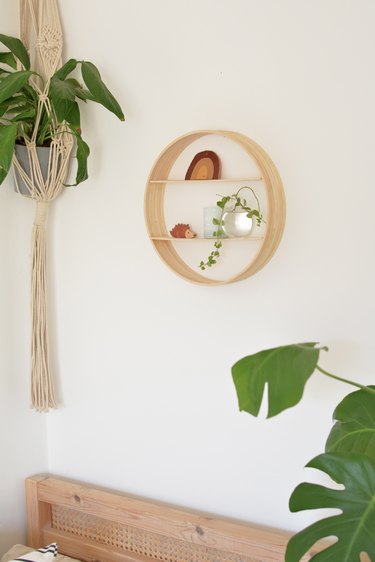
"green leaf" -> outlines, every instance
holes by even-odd
[[[0,103],[11,97],[15,94],[19,92],[24,87],[32,73],[33,72],[27,71],[14,72],[14,73],[7,76],[1,81],[0,86]]]
[[[336,408],[333,415],[333,419],[337,420],[328,437],[326,444],[326,452],[357,452],[365,454],[375,462],[375,395],[369,393],[364,390],[358,390],[346,396]]]
[[[89,147],[85,141],[84,141],[80,135],[76,135],[77,147],[76,155],[78,166],[76,177],[76,185],[86,180],[88,177],[87,161],[90,153]]]
[[[89,100],[90,101],[96,101],[95,99],[89,91],[81,87],[76,87],[75,92],[77,97],[82,100],[85,101]]]
[[[33,102],[36,106],[38,103],[38,95],[34,88],[29,84],[25,84],[25,85],[22,90],[22,93],[29,98],[31,102]]]
[[[22,96],[16,96],[3,101],[0,105],[0,116],[7,114],[14,114],[18,112],[22,111],[29,107],[29,104],[25,103],[25,98]]]
[[[51,134],[52,118],[48,111],[43,107],[39,126],[38,128],[36,142],[38,146],[48,146],[51,138]]]
[[[18,122],[23,121],[29,119],[33,119],[31,120],[35,121],[35,109],[33,108],[29,108],[24,111],[17,113],[12,117],[12,121],[14,122]]]
[[[361,552],[367,552],[369,556],[374,556],[375,549],[375,463],[365,455],[357,453],[327,453],[318,456],[309,462],[307,466],[323,471],[327,474],[336,482],[343,485],[345,489],[339,490],[324,487],[320,485],[308,483],[300,484],[294,491],[290,499],[290,508],[292,512],[308,509],[331,508],[339,508],[342,513],[321,520],[311,525],[291,538],[288,544],[285,558],[286,562],[299,562],[304,554],[319,540],[333,536],[338,538],[337,542],[312,557],[310,562],[359,562]]]
[[[74,86],[75,92],[76,97],[84,101],[90,100],[91,101],[95,101],[94,97],[92,95],[88,90],[83,88],[77,80],[73,78],[69,78],[65,81],[70,83]]]
[[[240,411],[244,410],[253,415],[258,415],[262,400],[266,383],[268,387],[268,418],[274,416],[286,409],[295,405],[301,400],[306,382],[315,370],[319,358],[320,348],[316,348],[317,343],[304,343],[284,346],[262,351],[252,355],[246,356],[233,365],[232,374],[237,393]]]
[[[52,78],[57,78],[64,81],[67,77],[76,67],[78,63],[79,62],[75,59],[69,59],[61,68],[56,71]]]
[[[96,102],[102,105],[117,116],[122,122],[125,118],[120,105],[108,89],[102,80],[99,72],[95,65],[90,62],[83,61],[81,65],[82,75],[84,81],[88,89]]]
[[[11,52],[3,52],[1,53],[0,54],[0,63],[3,63],[9,66],[14,69],[18,68],[17,67],[17,64],[15,58]]]
[[[75,102],[75,88],[73,84],[67,81],[59,79],[55,74],[51,79],[49,93],[58,121],[61,122],[67,120],[67,116],[73,111],[72,107]]]
[[[4,44],[14,55],[23,65],[26,70],[30,70],[30,59],[26,49],[22,42],[17,38],[1,34],[0,33],[0,42]]]
[[[69,122],[70,127],[74,129],[78,132],[80,132],[80,112],[79,107],[77,102],[73,102],[69,111],[67,115],[66,116],[66,120],[68,124]]]
[[[6,126],[0,126],[0,184],[2,184],[9,171],[12,161],[12,160],[17,132],[17,125],[16,123]]]

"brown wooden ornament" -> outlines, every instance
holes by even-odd
[[[207,150],[196,154],[193,159],[186,173],[185,180],[206,180],[219,179],[221,171],[221,165],[220,160],[217,154],[212,151]]]

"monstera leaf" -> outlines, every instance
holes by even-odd
[[[266,383],[268,387],[268,417],[274,416],[286,409],[295,405],[301,400],[305,385],[317,366],[320,350],[328,348],[317,348],[317,343],[311,343],[295,344],[262,351],[252,355],[246,356],[233,365],[232,374],[237,393],[240,410],[244,410],[257,417],[260,408]]]
[[[375,551],[375,463],[365,455],[358,453],[326,453],[315,458],[306,466],[318,469],[326,473],[336,482],[344,485],[344,490],[336,490],[309,483],[300,484],[294,491],[290,499],[290,510],[294,512],[307,509],[328,508],[339,508],[342,513],[318,521],[292,537],[287,546],[285,562],[299,562],[303,555],[320,539],[334,536],[339,540],[311,558],[311,562],[359,562],[361,553],[366,552],[374,561]]]
[[[375,462],[375,394],[371,394],[361,389],[346,396],[334,411],[333,418],[337,420],[331,431],[327,440],[326,447],[326,452],[358,452],[363,453],[368,456]]]

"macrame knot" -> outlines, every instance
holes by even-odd
[[[34,222],[34,226],[43,226],[45,225],[48,211],[48,202],[46,201],[38,201],[37,204],[36,214]]]
[[[40,37],[38,38],[37,45],[42,49],[49,51],[53,50],[58,52],[62,47],[62,33],[57,29],[51,27],[45,24],[40,31]]]
[[[38,96],[40,102],[42,103],[46,103],[47,99],[48,101],[48,96],[46,92],[41,92]]]

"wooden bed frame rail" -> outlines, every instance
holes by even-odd
[[[282,532],[270,531],[246,524],[175,508],[160,503],[147,501],[130,496],[48,476],[34,476],[26,480],[26,493],[28,528],[28,545],[34,548],[53,542],[58,542],[60,553],[89,562],[284,562],[285,549],[289,535]],[[303,560],[310,560],[309,555]]]

